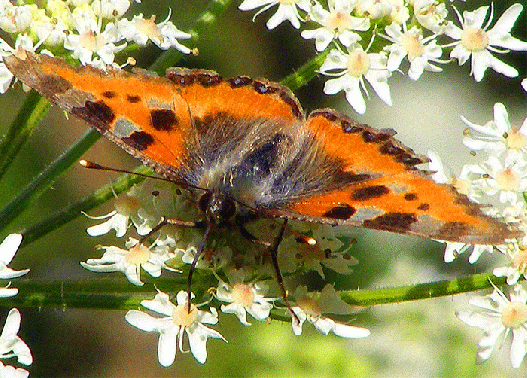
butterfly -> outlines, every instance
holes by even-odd
[[[472,203],[452,186],[439,184],[432,180],[429,172],[419,170],[416,166],[429,161],[395,139],[393,130],[378,130],[359,123],[332,109],[313,110],[307,117],[295,96],[285,87],[269,81],[241,76],[225,79],[213,71],[169,68],[164,78],[147,72],[132,73],[110,67],[105,71],[88,66],[74,68],[61,59],[19,50],[3,59],[6,66],[23,83],[34,89],[64,110],[80,118],[159,174],[193,192],[206,223],[263,217],[289,219],[338,225],[349,225],[449,241],[476,244],[497,244],[515,235],[504,223],[483,214],[478,205]]]

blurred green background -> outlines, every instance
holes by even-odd
[[[234,317],[221,314],[218,329],[229,342],[208,340],[208,361],[202,366],[189,354],[178,354],[173,366],[163,369],[157,362],[157,334],[146,334],[128,325],[124,319],[125,312],[73,310],[22,309],[21,337],[31,348],[35,361],[29,369],[33,376],[180,377],[221,376],[288,377],[292,376],[409,377],[474,377],[525,376],[526,362],[519,371],[510,368],[508,339],[483,366],[475,366],[475,354],[481,331],[464,326],[454,315],[455,309],[465,307],[469,295],[382,306],[359,313],[354,324],[371,329],[372,335],[366,339],[350,340],[320,335],[306,323],[302,336],[294,337],[290,324],[275,322],[244,327]],[[332,107],[374,127],[396,129],[400,140],[421,154],[433,149],[443,157],[445,165],[457,174],[463,164],[477,160],[462,144],[463,125],[460,115],[480,125],[492,119],[492,107],[495,102],[504,102],[512,123],[519,125],[527,115],[527,96],[519,87],[520,78],[508,79],[489,70],[481,84],[469,77],[469,66],[458,67],[453,62],[441,73],[425,74],[415,83],[398,72],[389,80],[394,105],[390,108],[380,101],[371,89],[366,113],[359,117],[345,101],[342,93],[331,97],[323,95],[323,80],[317,77],[296,93],[307,112],[317,108]],[[252,23],[253,12],[239,12],[237,1],[198,41],[199,55],[184,57],[180,66],[213,69],[224,76],[245,75],[279,81],[315,55],[314,43],[304,40],[287,22],[269,32],[264,24],[276,8],[262,14]],[[505,262],[497,256],[485,256],[475,265],[467,264],[465,255],[452,264],[443,264],[441,244],[426,240],[350,228],[350,234],[358,239],[352,253],[360,262],[351,277],[329,276],[331,280],[348,280],[340,283],[349,287],[366,288],[418,283],[487,271],[493,264]],[[75,278],[100,279],[98,275],[83,270],[78,262],[101,255],[94,244],[113,244],[113,235],[95,239],[88,236],[84,230],[94,222],[81,216],[76,220],[20,251],[12,264],[15,269],[32,268],[28,278],[70,279]],[[86,125],[71,117],[68,121],[57,108],[52,108],[21,153],[0,186],[0,206],[6,203],[86,130]],[[73,166],[62,178],[10,226],[9,232],[15,232],[108,183],[114,175]],[[157,14],[157,20],[163,20],[171,7],[174,24],[186,31],[209,2],[200,0],[174,1],[143,0],[142,4],[134,4],[128,14]],[[86,159],[121,169],[131,169],[138,163],[107,140],[101,140],[85,155]],[[23,101],[20,91],[10,91],[0,98],[0,107],[3,111],[0,133],[4,133]],[[521,71],[520,77],[527,77],[526,54],[511,54],[506,60]],[[139,67],[146,67],[160,51],[150,46],[137,56]],[[523,13],[513,34],[527,41],[527,16]],[[501,14],[513,1],[495,2],[495,14]],[[106,214],[112,209],[109,203],[90,215]],[[468,1],[465,5],[472,9],[487,1]],[[10,308],[1,308],[1,320]]]

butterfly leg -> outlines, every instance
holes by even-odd
[[[142,244],[149,238],[154,234],[164,227],[168,225],[172,225],[180,227],[195,228],[203,228],[205,224],[201,221],[184,221],[177,219],[167,218],[163,218],[150,232],[142,237],[139,242]]]
[[[206,223],[205,230],[200,242],[196,253],[190,267],[187,278],[187,287],[188,299],[187,301],[188,309],[189,314],[191,310],[191,290],[192,276],[195,270],[198,261],[204,249],[210,232],[214,223],[211,221]]]
[[[278,261],[277,255],[279,246],[283,239],[284,233],[287,227],[287,218],[281,225],[279,233],[275,239],[274,243],[270,247],[269,251],[271,256],[273,267],[275,271],[277,282],[280,288],[283,300],[285,305],[296,321],[299,322],[299,318],[293,310],[287,298],[287,292],[284,286],[283,279],[279,266]]]
[[[279,285],[284,303],[293,316],[298,323],[299,321],[298,317],[292,309],[289,302],[287,298],[287,293],[283,281],[283,277],[280,270],[277,257],[278,248],[283,238],[286,229],[291,230],[287,225],[287,218],[281,225],[280,230],[273,244],[264,240],[259,239],[253,235],[244,227],[242,218],[236,218],[236,222],[239,228],[241,235],[251,242],[261,245],[265,247],[269,250],[278,285]]]
[[[191,288],[192,276],[200,256],[203,251],[206,244],[207,239],[211,229],[213,222],[193,221],[183,221],[178,219],[168,218],[163,218],[160,223],[153,228],[148,234],[144,236],[140,239],[140,243],[144,244],[147,239],[164,227],[168,225],[172,225],[180,227],[195,228],[206,228],[199,245],[198,249],[191,264],[187,278],[188,307],[189,314],[191,310]]]

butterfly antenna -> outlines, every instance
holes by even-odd
[[[83,159],[79,161],[79,164],[85,168],[97,170],[113,172],[122,173],[153,179],[169,182],[175,184],[184,188],[190,188],[208,191],[208,189],[203,188],[195,186],[191,184],[171,178],[167,178],[158,176],[149,175],[131,171],[114,168],[105,166],[89,161]]]

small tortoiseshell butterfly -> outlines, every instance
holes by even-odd
[[[220,220],[249,219],[255,215],[361,227],[422,236],[429,238],[474,244],[497,244],[514,235],[504,224],[483,214],[478,207],[449,185],[439,185],[429,178],[430,174],[417,169],[416,165],[428,161],[394,139],[394,131],[376,130],[358,123],[331,109],[316,110],[306,117],[297,99],[287,88],[269,81],[242,76],[226,79],[211,71],[168,68],[165,78],[146,73],[132,73],[112,68],[104,71],[90,67],[72,68],[61,59],[19,51],[3,59],[6,66],[22,82],[34,89],[66,111],[80,118],[161,175],[196,192],[196,200],[208,223]]]

